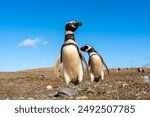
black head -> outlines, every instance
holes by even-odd
[[[74,21],[70,21],[66,23],[66,25],[65,30],[68,31],[73,31],[74,32],[78,27],[82,25],[82,24],[83,23]]]
[[[95,50],[92,46],[88,45],[85,45],[79,49],[81,49],[81,51],[88,52],[95,52]]]

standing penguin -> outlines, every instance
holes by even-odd
[[[104,80],[104,77],[103,64],[106,68],[109,75],[109,71],[108,68],[103,59],[93,47],[89,45],[86,45],[80,48],[83,52],[84,51],[88,52],[89,56],[89,61],[90,73],[90,77],[92,82],[94,81],[98,82],[100,79],[103,80]]]
[[[82,25],[81,22],[69,21],[71,22],[67,22],[65,28],[65,41],[61,48],[60,56],[59,57],[56,62],[56,67],[57,65],[62,63],[62,69],[63,75],[65,79],[66,86],[68,86],[70,82],[71,82],[77,85],[77,84],[81,82],[83,78],[83,72],[84,72],[83,68],[82,59],[85,64],[87,69],[88,67],[86,66],[88,66],[86,61],[80,50],[80,49],[75,41],[75,38],[74,33],[77,29],[78,27]]]

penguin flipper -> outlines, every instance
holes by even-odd
[[[58,70],[61,63],[61,57],[60,53],[57,59],[56,58],[55,68],[55,72],[57,79],[58,77],[58,71],[60,70]]]
[[[110,75],[109,70],[108,68],[101,55],[99,54],[100,59],[101,57],[102,62],[105,67],[109,76],[109,73]]]
[[[110,74],[109,71],[109,70],[105,62],[103,60],[103,65],[104,65],[107,71],[108,75]]]
[[[88,65],[85,58],[81,52],[80,51],[81,61],[82,59],[86,67],[87,75],[86,73],[87,77],[89,73]]]

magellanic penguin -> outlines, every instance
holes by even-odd
[[[109,75],[109,71],[108,68],[103,59],[100,55],[93,47],[89,45],[86,45],[80,48],[82,51],[88,52],[89,56],[89,64],[90,72],[90,76],[92,83],[93,81],[97,82],[101,79],[102,80],[104,80],[104,77],[103,64],[107,70],[107,71]]]
[[[65,41],[61,48],[61,49],[59,57],[56,62],[56,67],[60,64],[62,64],[62,69],[63,75],[65,79],[66,86],[69,86],[70,81],[71,82],[75,84],[76,85],[80,83],[82,81],[83,77],[84,69],[83,70],[83,65],[82,60],[85,64],[87,69],[88,69],[88,65],[85,58],[84,57],[80,50],[80,49],[75,41],[75,38],[74,33],[77,29],[78,27],[82,25],[81,22],[69,21],[71,22],[67,22],[65,28]]]

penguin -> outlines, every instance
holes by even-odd
[[[56,62],[56,66],[59,66],[57,65],[62,64],[62,68],[63,76],[64,77],[66,86],[70,86],[69,85],[70,82],[76,85],[80,83],[83,79],[84,69],[82,61],[83,62],[84,62],[86,66],[87,70],[88,69],[88,65],[85,58],[84,58],[83,54],[82,54],[80,49],[75,41],[75,38],[74,33],[78,28],[78,27],[82,25],[82,24],[83,23],[74,21],[70,21],[66,23],[65,30],[65,39],[64,43],[61,48],[60,54]]]
[[[93,81],[98,82],[101,78],[102,82],[104,80],[104,76],[103,65],[104,65],[109,75],[109,70],[102,57],[91,45],[86,45],[80,48],[82,50],[80,51],[88,52],[89,58],[89,63],[88,63],[90,70],[90,74],[91,82],[95,82]]]

